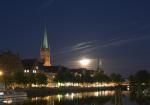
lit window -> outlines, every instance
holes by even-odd
[[[24,70],[24,74],[25,73],[28,71]]]
[[[38,66],[34,67],[37,69],[38,69]]]
[[[33,73],[36,73],[36,70],[33,70]]]
[[[0,96],[3,96],[4,94],[4,92],[0,92]]]

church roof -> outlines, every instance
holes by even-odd
[[[30,69],[35,68],[33,67],[38,65],[38,60],[36,59],[25,59],[23,60],[22,61],[23,67],[26,69]]]
[[[59,73],[57,72],[63,69],[67,69],[66,68],[59,66],[40,66],[40,68],[43,72],[48,73]]]
[[[44,34],[44,38],[43,41],[42,48],[49,48],[48,43],[48,36],[47,31],[45,26]]]

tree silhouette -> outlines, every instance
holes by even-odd
[[[110,77],[111,81],[115,83],[120,84],[123,82],[124,82],[124,80],[120,74],[116,74],[114,73],[110,75]]]

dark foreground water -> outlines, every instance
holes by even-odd
[[[10,99],[0,100],[0,105],[150,105],[150,102],[149,97],[143,96],[139,98],[137,98],[133,96],[130,95],[129,92],[126,92],[118,93],[114,91],[95,91],[97,92],[92,92],[74,93],[70,93],[54,95],[42,97],[26,97],[22,98],[20,97],[16,99]]]

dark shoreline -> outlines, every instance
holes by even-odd
[[[27,94],[29,97],[40,96],[45,96],[52,95],[61,94],[70,93],[75,92],[73,93],[82,92],[86,92],[99,91],[103,91],[110,90],[110,91],[115,89],[115,87],[91,87],[93,88],[89,87],[84,88],[86,87],[82,88],[84,87],[66,87],[68,88],[64,87],[60,87],[62,88],[38,88],[24,89],[25,92],[27,92]],[[121,88],[124,90],[126,90],[126,88],[124,87]]]

